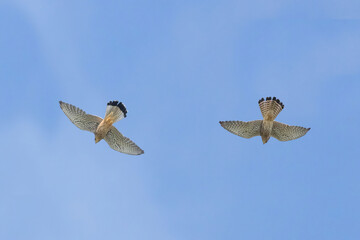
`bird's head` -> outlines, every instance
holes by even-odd
[[[95,135],[95,143],[97,143],[102,139],[100,138],[99,137]]]
[[[263,144],[267,143],[270,138],[270,136],[262,136],[261,135]]]

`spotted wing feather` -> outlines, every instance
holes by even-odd
[[[112,127],[105,137],[104,139],[112,149],[113,149],[120,152],[132,155],[139,155],[144,153],[144,151],[128,138],[124,136],[113,126]]]
[[[98,126],[102,120],[100,117],[88,114],[84,111],[70,104],[60,101],[60,106],[63,111],[68,118],[69,118],[72,123],[82,130],[90,131],[91,132],[95,133],[96,130]]]
[[[301,137],[305,135],[310,129],[311,128],[306,128],[298,126],[292,126],[288,125],[275,121],[274,120],[271,136],[279,140],[280,141],[287,141],[296,139]]]
[[[246,138],[251,138],[255,136],[259,136],[260,134],[260,129],[262,122],[262,120],[256,120],[254,121],[245,122],[241,121],[220,121],[221,126],[230,132],[241,137]]]

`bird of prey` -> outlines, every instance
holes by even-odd
[[[230,132],[244,138],[251,138],[255,136],[261,136],[263,144],[267,143],[271,136],[281,141],[287,141],[296,139],[302,137],[311,129],[298,126],[291,126],[275,121],[274,121],[277,116],[282,110],[284,108],[284,104],[280,100],[275,98],[267,97],[266,100],[263,98],[258,101],[263,118],[263,120],[258,120],[246,122],[240,121],[220,121],[221,126]]]
[[[59,101],[61,109],[74,125],[83,130],[89,131],[95,134],[95,143],[97,143],[101,140],[104,139],[112,149],[124,153],[134,155],[139,155],[144,153],[144,151],[128,138],[124,137],[112,124],[126,117],[127,111],[125,106],[122,102],[114,101],[110,101],[107,105],[106,111],[104,119],[97,116],[88,114],[84,111],[70,104],[60,101]]]

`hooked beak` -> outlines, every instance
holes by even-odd
[[[99,142],[101,140],[99,139],[95,139],[95,144]]]

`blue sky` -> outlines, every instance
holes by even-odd
[[[0,120],[1,139],[0,196],[0,239],[189,239],[360,239],[360,197],[359,122],[360,34],[360,1],[145,1],[86,1],[2,0],[0,4],[0,105],[4,115]],[[121,100],[128,108],[128,117],[114,125],[146,151],[143,156],[131,156],[115,152],[103,141],[95,145],[93,135],[79,130],[66,117],[58,106],[59,100],[71,103],[92,114],[103,116],[108,100]],[[311,127],[311,132],[296,141],[280,142],[273,138],[264,146],[259,137],[248,140],[231,134],[218,125],[220,120],[254,120],[262,117],[256,101],[265,96],[277,96],[286,106],[276,120],[289,124]]]

